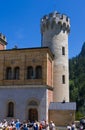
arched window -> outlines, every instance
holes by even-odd
[[[14,79],[19,79],[20,70],[19,67],[15,67],[14,72]]]
[[[36,69],[36,77],[37,79],[41,79],[42,77],[42,66],[37,66]]]
[[[8,117],[14,117],[14,103],[13,102],[9,102],[8,105]]]
[[[11,67],[8,67],[6,70],[6,79],[8,79],[8,80],[12,79],[12,71]]]
[[[27,79],[32,79],[33,77],[33,67],[31,66],[30,65],[27,69]]]

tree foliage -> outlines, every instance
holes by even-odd
[[[75,101],[77,104],[77,111],[83,113],[81,114],[85,114],[85,41],[84,43],[81,50],[80,54],[78,56],[74,57],[71,59],[69,59],[69,68],[70,76],[69,74],[70,84],[70,99],[71,101]]]

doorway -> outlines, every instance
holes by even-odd
[[[28,119],[32,122],[36,120],[38,121],[38,112],[36,108],[30,108],[28,111]]]

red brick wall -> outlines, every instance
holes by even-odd
[[[4,50],[4,46],[0,43],[0,50]]]
[[[50,102],[53,102],[53,91],[52,90],[48,90],[48,104],[49,106]]]
[[[52,86],[52,62],[49,58],[47,61],[47,84],[50,86]]]

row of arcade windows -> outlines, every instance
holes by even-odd
[[[27,67],[26,74],[26,79],[41,79],[42,77],[42,66],[36,66],[35,70],[32,66],[28,66],[30,67]],[[20,68],[19,67],[15,67],[12,71],[12,68],[11,67],[7,67],[6,70],[6,79],[9,80],[13,79],[18,80],[20,79]]]

